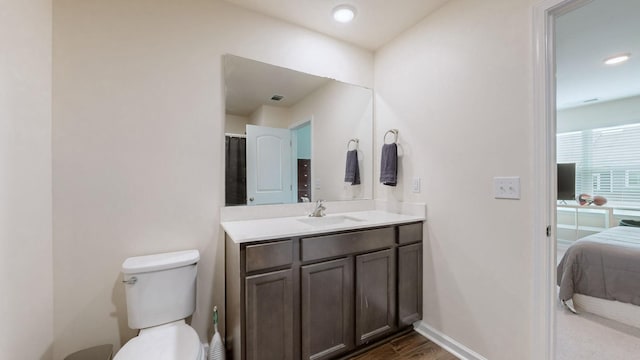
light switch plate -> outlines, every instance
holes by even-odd
[[[494,197],[497,199],[520,199],[520,177],[494,177]]]
[[[412,192],[415,193],[420,193],[421,189],[421,179],[418,177],[414,177],[412,180]]]

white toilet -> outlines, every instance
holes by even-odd
[[[127,342],[116,355],[114,360],[205,360],[206,356],[198,335],[193,328],[183,321],[195,311],[197,263],[200,255],[197,249],[177,252],[127,258],[122,265],[124,276],[129,328],[140,329],[138,336]]]

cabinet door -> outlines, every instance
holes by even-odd
[[[399,326],[402,327],[411,325],[416,321],[422,319],[422,243],[398,247],[398,310]]]
[[[293,302],[292,269],[268,273],[251,276],[246,278],[246,360],[252,360],[293,360]]]
[[[388,334],[394,330],[396,321],[395,300],[396,287],[395,278],[395,254],[393,249],[385,250],[358,256],[356,258],[356,341],[358,345],[366,343],[375,338]]]
[[[352,258],[345,258],[301,267],[301,298],[302,332],[302,358],[315,360],[332,358],[353,348],[353,262]]]

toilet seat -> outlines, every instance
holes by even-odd
[[[205,358],[203,347],[195,330],[184,322],[183,320],[141,330],[138,336],[132,339],[125,344],[116,355],[114,360],[204,360]]]

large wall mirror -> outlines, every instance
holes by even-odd
[[[370,89],[296,71],[232,55],[225,55],[223,60],[225,80],[225,143],[226,206],[296,203],[305,201],[367,199],[372,198],[373,177],[373,95]],[[353,181],[353,173],[357,167],[360,181]],[[352,166],[347,166],[348,155]],[[356,155],[358,166],[353,166]]]

